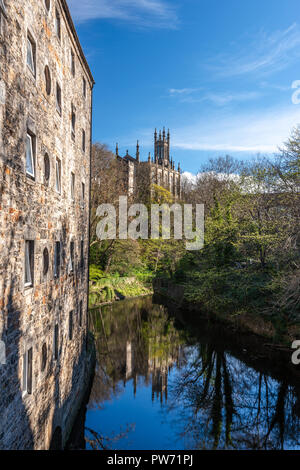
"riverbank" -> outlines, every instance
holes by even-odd
[[[185,311],[188,315],[191,322],[195,322],[199,318],[205,318],[229,326],[235,331],[244,332],[254,334],[262,338],[273,348],[291,351],[290,347],[293,341],[299,338],[300,332],[300,325],[297,318],[288,318],[284,311],[279,312],[271,308],[275,287],[271,283],[271,276],[267,273],[251,269],[241,271],[232,269],[228,273],[228,268],[226,271],[194,272],[185,275],[184,279],[178,280],[158,279],[154,280],[154,292],[166,297]]]
[[[113,276],[109,276],[96,279],[90,279],[89,309],[102,305],[129,298],[134,298],[153,294],[152,280],[152,276],[132,276],[128,277]]]

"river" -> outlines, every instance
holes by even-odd
[[[85,435],[86,449],[145,450],[238,449],[300,449],[300,389],[299,376],[292,374],[282,360],[266,357],[252,345],[245,343],[239,334],[224,332],[224,327],[209,324],[200,321],[197,327],[188,327],[179,318],[184,318],[184,311],[179,316],[151,296],[117,303],[90,311],[90,328],[94,334],[97,354],[97,364],[90,397],[81,419],[81,436]]]

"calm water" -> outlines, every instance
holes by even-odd
[[[250,354],[240,345],[234,344],[214,327],[204,326],[187,331],[167,310],[163,305],[155,304],[152,297],[122,302],[90,312],[90,324],[95,336],[98,360],[94,382],[85,418],[85,436],[89,441],[87,448],[105,448],[125,450],[158,449],[300,449],[300,389],[296,379],[289,377],[285,367],[270,366],[267,359]]]

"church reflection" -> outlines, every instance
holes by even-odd
[[[106,306],[90,312],[90,323],[96,339],[96,345],[99,362],[92,392],[92,401],[99,403],[113,394],[121,393],[121,384],[124,388],[128,382],[133,381],[133,393],[136,397],[138,385],[151,386],[151,395],[152,401],[159,400],[162,404],[168,401],[168,377],[174,366],[178,367],[184,356],[183,343],[180,333],[174,326],[174,320],[170,318],[165,308],[161,305],[154,305],[151,298],[126,302],[126,312],[123,305]]]

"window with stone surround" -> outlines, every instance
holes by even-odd
[[[35,135],[32,134],[27,131],[26,140],[26,174],[29,176],[34,179],[35,177],[35,163],[36,143],[36,139]]]
[[[71,72],[73,77],[75,77],[75,71],[76,73],[75,64],[75,55],[73,50],[71,48]]]
[[[47,248],[44,248],[43,253],[43,275],[46,276],[48,272],[49,268],[49,252]]]
[[[61,251],[61,244],[58,240],[58,242],[55,242],[54,251],[54,277],[55,279],[59,278],[60,272]]]
[[[51,1],[49,0],[45,0],[45,6],[48,13],[50,10],[51,5]]]
[[[32,373],[33,353],[33,348],[29,348],[23,355],[23,393],[32,394]]]
[[[71,198],[73,202],[75,199],[75,175],[72,171],[71,174]]]
[[[57,36],[60,41],[61,39],[61,17],[59,12],[57,8],[56,7],[55,16],[55,31]]]
[[[43,372],[45,370],[47,362],[47,346],[45,342],[42,347],[41,358],[41,372]]]
[[[81,198],[82,205],[84,204],[85,198],[85,185],[82,181],[82,185]]]
[[[5,18],[7,18],[7,14],[5,5],[4,0],[0,0],[0,36],[5,35]]]
[[[80,269],[84,270],[84,242],[85,241],[81,240],[80,249]]]
[[[76,109],[74,105],[72,103],[71,110],[71,135],[73,140],[75,140],[76,126]]]
[[[44,156],[44,182],[47,186],[49,184],[50,174],[50,159],[48,154],[46,153]]]
[[[84,302],[80,301],[79,308],[79,326],[82,327],[82,319],[83,307],[83,303]]]
[[[73,312],[72,310],[69,314],[69,340],[72,340],[73,338]]]
[[[69,273],[70,274],[74,273],[75,261],[75,246],[74,241],[71,241],[70,244],[70,252],[69,265],[68,269]]]
[[[57,157],[56,162],[56,186],[55,186],[57,193],[61,194],[61,162]]]
[[[36,45],[30,33],[28,33],[27,40],[27,65],[30,70],[34,76],[35,78],[36,74]]]
[[[34,241],[32,240],[25,240],[25,270],[24,283],[25,287],[32,287],[34,283]]]
[[[86,134],[84,129],[82,129],[82,151],[85,152],[86,150]]]
[[[83,97],[86,98],[87,94],[87,83],[85,78],[83,76]]]
[[[48,96],[51,94],[51,77],[50,70],[47,64],[44,71],[45,79],[45,84],[46,92]]]
[[[56,108],[59,114],[61,115],[62,113],[62,93],[61,88],[58,82],[56,84]]]
[[[57,323],[54,328],[54,339],[53,350],[54,360],[58,360],[59,354],[59,326]]]

